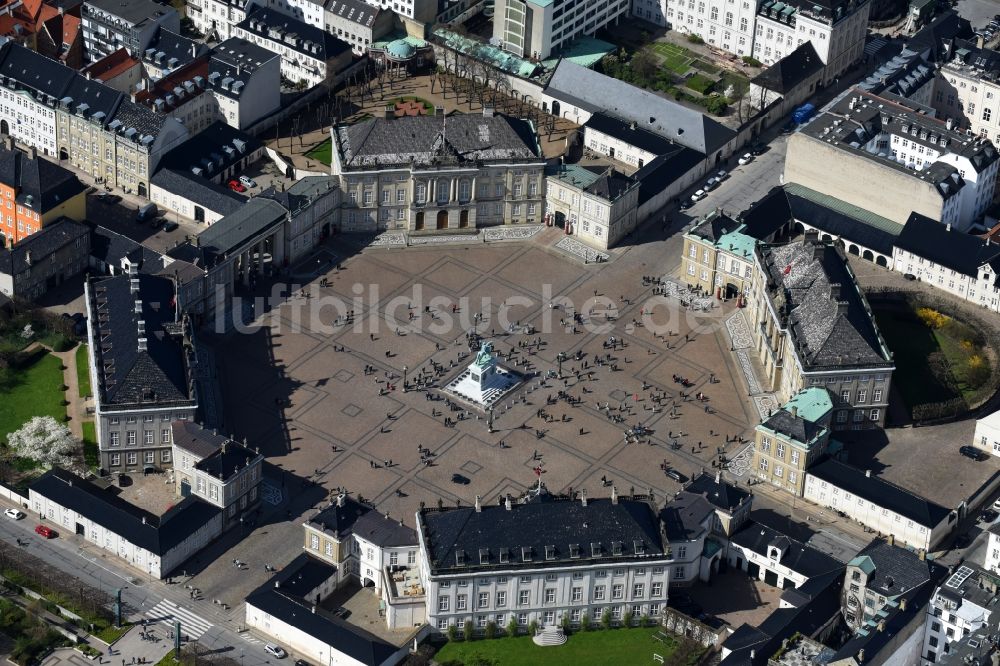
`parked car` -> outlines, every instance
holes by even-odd
[[[980,461],[986,458],[985,453],[974,447],[968,445],[960,447],[960,454],[976,461]]]
[[[991,509],[986,509],[981,512],[980,516],[981,520],[987,523],[991,523],[995,521],[999,516],[1000,518],[1000,513]]]
[[[905,278],[903,279],[910,281],[914,281],[916,280],[916,276],[914,274],[910,273],[905,273],[903,277]]]
[[[997,500],[993,502],[992,506],[992,510],[993,509],[997,511],[1000,512],[1000,498],[997,499]]]
[[[38,534],[42,536],[47,539],[55,538],[57,534],[53,529],[45,525],[37,525],[34,531]]]
[[[680,202],[679,207],[680,210],[683,211],[690,209],[694,205],[691,200],[684,200]]]
[[[165,223],[165,219],[161,217],[158,217],[153,219],[151,223],[151,227],[155,229],[162,227]]]
[[[471,482],[468,478],[460,474],[456,473],[452,475],[451,480],[453,483],[461,485],[467,485]]]
[[[239,182],[235,179],[228,180],[228,187],[233,191],[241,193],[246,191],[246,187]]]
[[[174,221],[167,221],[164,225],[164,230],[168,232],[172,231],[178,228],[178,223]]]
[[[267,643],[264,647],[265,651],[277,658],[281,659],[286,657],[287,655],[286,651],[279,646],[273,643]]]
[[[687,480],[685,476],[675,469],[668,469],[665,474],[670,478],[678,482],[683,482]]]
[[[715,177],[712,177],[707,180],[703,186],[703,191],[709,192],[717,188],[720,183],[719,179]]]
[[[5,516],[14,520],[19,520],[25,517],[24,513],[16,509],[9,508],[4,511]]]
[[[754,155],[749,152],[744,154],[744,155],[738,159],[738,164],[742,166],[748,164],[754,160]]]
[[[767,152],[768,148],[767,144],[759,143],[755,143],[751,148],[751,153],[755,156],[759,156]]]
[[[96,199],[102,203],[108,205],[112,205],[121,202],[122,197],[118,195],[114,195],[106,192],[102,192],[96,195]]]
[[[148,203],[138,208],[136,214],[136,222],[141,224],[155,217],[158,213],[158,209],[155,203]]]
[[[695,193],[691,195],[691,201],[696,202],[706,197],[706,191],[702,189],[698,189]]]
[[[717,171],[715,177],[719,184],[728,177],[728,171],[724,169]]]
[[[253,179],[248,176],[244,175],[240,175],[239,178],[240,183],[249,188],[256,187],[257,183]]]

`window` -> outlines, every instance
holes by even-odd
[[[871,409],[869,415],[869,420],[877,422],[880,417],[880,409]]]
[[[784,443],[778,442],[776,445],[776,456],[779,458],[784,459],[785,447]]]
[[[465,610],[467,606],[467,595],[463,594],[458,594],[456,598],[456,610]]]
[[[110,446],[116,447],[120,446],[120,432],[110,432]]]
[[[150,430],[144,430],[144,443],[147,445],[154,445],[154,431]]]
[[[651,589],[651,597],[656,598],[661,597],[663,588],[663,583],[659,582],[652,584]]]
[[[518,605],[525,606],[529,604],[530,591],[526,590],[520,590],[518,598]]]
[[[792,451],[791,458],[791,462],[792,464],[797,466],[799,464],[800,458],[800,452],[796,450]]]
[[[503,591],[497,592],[495,606],[501,608],[506,606],[506,599],[507,593]]]
[[[580,602],[582,599],[582,587],[573,587],[571,591],[571,601],[576,602]]]
[[[883,391],[882,389],[873,389],[873,401],[877,403],[882,401],[882,397]]]
[[[599,586],[595,586],[593,598],[599,601],[605,599],[606,586],[602,585],[597,585]]]
[[[450,598],[444,595],[438,596],[438,608],[439,612],[445,612],[449,611],[450,603]]]
[[[763,458],[759,460],[759,468],[761,471],[766,473],[768,470],[768,460]]]
[[[164,444],[169,444],[171,440],[171,431],[168,427],[161,430],[161,442]]]
[[[685,579],[685,568],[682,564],[682,566],[678,566],[674,568],[674,579]]]
[[[612,599],[622,599],[624,595],[624,585],[620,584],[616,584],[612,586]]]
[[[550,604],[555,602],[555,592],[556,592],[554,588],[546,588],[544,591],[544,603]]]
[[[857,402],[862,403],[866,402],[867,394],[867,389],[859,389],[857,396]]]
[[[133,430],[134,431],[127,431],[126,446],[136,446],[136,437],[137,433]]]
[[[489,596],[490,596],[488,592],[480,592],[478,596],[478,608],[483,609],[488,608],[489,604]]]
[[[983,121],[990,121],[991,115],[991,109],[988,108],[984,108],[982,118]],[[952,103],[952,97],[953,96],[949,95],[949,105],[953,104]]]
[[[644,591],[645,587],[644,584],[638,583],[633,585],[633,598],[640,598],[644,595]]]

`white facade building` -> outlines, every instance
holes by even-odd
[[[835,460],[830,459],[813,466],[807,471],[804,498],[820,506],[844,513],[877,533],[894,535],[897,544],[926,552],[932,552],[939,542],[954,529],[957,521],[956,513],[881,479],[872,476],[870,472],[857,469]]]
[[[584,167],[576,165],[557,165],[546,170],[546,212],[549,222],[561,226],[585,242],[599,249],[605,250],[618,244],[620,240],[636,228],[639,187],[639,182],[609,167]]]
[[[897,272],[912,276],[941,290],[994,312],[1000,312],[1000,246],[982,238],[959,231],[925,216],[913,213],[897,238],[893,251],[893,269]],[[987,448],[988,453],[1000,456],[1000,451]],[[979,439],[977,427],[976,446]]]
[[[555,627],[565,619],[577,626],[585,615],[596,624],[606,611],[617,625],[629,613],[635,620],[644,615],[657,619],[666,602],[672,564],[654,509],[642,499],[618,498],[613,489],[611,499],[547,500],[535,489],[522,504],[507,498],[502,505],[482,505],[477,498],[475,507],[424,509],[417,514],[421,577],[427,600],[427,620],[433,630],[444,631],[451,625],[460,629],[472,621],[475,631],[483,631],[490,622],[505,628],[512,619],[524,632],[533,621],[541,627]],[[579,525],[580,531],[567,532],[566,525]]]
[[[630,0],[611,0],[597,4],[583,0],[566,0],[560,3],[553,0],[499,0],[495,5],[495,13],[493,21],[493,36],[504,49],[520,57],[544,59],[580,35],[593,35],[598,29],[614,24],[629,14],[631,7]]]
[[[976,426],[972,445],[990,455],[996,456],[1000,456],[1000,411],[998,411],[976,421]]]
[[[935,592],[927,606],[921,665],[926,665],[940,662],[940,657],[952,651],[957,643],[969,640],[971,636],[983,629],[990,631],[996,623],[994,615],[997,598],[996,579],[971,563],[961,563]]]
[[[196,498],[189,498],[177,504],[162,516],[157,516],[128,503],[111,493],[68,471],[53,468],[29,486],[29,508],[43,520],[43,524],[60,533],[81,535],[84,539],[136,569],[161,580],[222,533],[222,510]],[[163,528],[169,520],[185,525],[183,530]]]

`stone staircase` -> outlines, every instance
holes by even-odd
[[[554,626],[552,627],[547,627],[537,632],[532,639],[535,644],[539,646],[552,646],[566,644],[567,638],[560,627]]]

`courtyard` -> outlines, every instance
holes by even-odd
[[[368,248],[341,261],[342,269],[330,271],[312,299],[300,299],[301,286],[286,290],[296,295],[259,319],[256,331],[228,336],[218,347],[228,430],[262,450],[283,473],[330,491],[343,487],[412,526],[419,505],[473,503],[477,495],[494,502],[503,494],[520,495],[540,477],[552,493],[586,489],[591,496],[608,496],[614,483],[620,493],[653,493],[661,498],[681,487],[665,475],[661,463],[689,477],[711,467],[718,454],[743,448],[732,439],[749,436],[755,421],[738,368],[731,361],[720,309],[696,315],[668,299],[654,299],[638,273],[663,276],[674,267],[662,264],[661,243],[633,245],[608,263],[584,265],[552,250],[553,232],[538,242],[413,247],[401,250]],[[501,354],[500,363],[534,376],[493,410],[491,429],[487,413],[466,407],[450,408],[436,390],[472,361],[464,336],[480,314],[479,332]],[[352,324],[345,324],[336,307],[313,308],[322,300],[347,304],[355,312]],[[673,318],[657,335],[639,322],[648,307],[659,324]],[[612,321],[600,320],[599,308],[610,308],[618,316]],[[626,439],[624,432],[640,426],[647,435]],[[571,302],[583,321],[569,326]],[[331,252],[350,256],[352,248],[332,245]],[[674,381],[676,374],[692,384],[686,390]],[[705,393],[705,402],[692,399],[698,391]],[[414,386],[418,379],[427,381],[429,388]],[[469,482],[453,483],[455,473]]]

